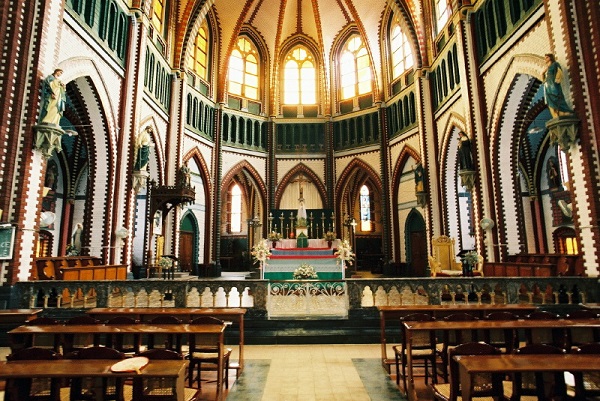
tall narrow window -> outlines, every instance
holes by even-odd
[[[251,99],[258,100],[259,86],[259,79],[258,75],[259,67],[258,63],[259,59],[258,53],[255,47],[248,39],[242,37],[238,39],[237,46],[233,51],[230,58],[228,76],[229,77],[228,88],[229,93],[245,97]]]
[[[390,40],[392,59],[392,79],[396,79],[406,71],[413,66],[413,56],[411,47],[407,37],[402,30],[398,22],[394,22],[391,28]]]
[[[316,72],[314,60],[311,54],[304,48],[300,46],[293,48],[288,54],[285,60],[284,69],[284,104],[295,104],[310,105],[316,103]]]
[[[208,70],[207,66],[208,60],[208,28],[206,20],[199,30],[194,43],[194,47],[188,59],[188,68],[204,80],[208,80]]]
[[[230,225],[232,233],[237,233],[241,232],[242,214],[242,192],[238,184],[235,184],[231,190],[231,211],[230,215],[231,221]]]
[[[439,34],[444,27],[448,21],[451,13],[451,10],[447,0],[435,0],[436,31],[437,30],[436,34]]]
[[[371,200],[369,188],[365,185],[362,185],[360,192],[360,207],[361,231],[371,231]]]
[[[340,59],[340,68],[341,96],[342,100],[347,99],[371,92],[372,88],[371,67],[370,60],[365,46],[360,36],[354,34],[346,43],[342,51]]]
[[[151,21],[153,26],[160,35],[163,35],[163,31],[165,19],[165,10],[166,0],[153,0],[152,7],[152,17]]]

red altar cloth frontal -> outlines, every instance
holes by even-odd
[[[333,255],[272,255],[271,254],[270,259],[332,259],[336,257]]]
[[[287,251],[299,251],[316,250],[314,251],[320,250],[322,251],[327,250],[331,250],[331,248],[314,248],[308,247],[310,248],[272,248],[275,249],[279,249]]]

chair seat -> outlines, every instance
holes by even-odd
[[[185,387],[184,390],[184,400],[187,401],[192,401],[197,399],[199,389]],[[125,385],[124,388],[124,393],[125,401],[129,401],[133,399],[133,386],[129,385]],[[65,401],[69,399],[67,397],[67,399]]]

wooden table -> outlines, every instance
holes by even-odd
[[[579,372],[600,371],[600,358],[596,355],[582,354],[566,354],[558,355],[546,354],[540,355],[518,354],[506,354],[502,355],[454,356],[459,365],[460,378],[462,397],[463,400],[472,400],[471,391],[473,376],[482,373],[497,373],[508,374],[520,372]]]
[[[223,393],[223,381],[224,363],[223,359],[224,337],[224,332],[227,325],[204,324],[200,325],[189,324],[147,324],[125,325],[106,325],[102,324],[94,325],[43,325],[38,326],[34,325],[20,326],[12,330],[8,333],[11,340],[11,345],[22,344],[26,345],[31,342],[31,338],[37,334],[52,334],[60,336],[71,334],[90,334],[94,335],[127,333],[140,334],[171,334],[184,335],[188,334],[201,335],[206,336],[206,344],[213,342],[218,349],[217,386],[216,399],[221,401]]]
[[[95,377],[105,378],[109,377],[138,378],[176,378],[177,400],[184,401],[184,389],[186,370],[188,362],[183,360],[152,360],[142,369],[140,375],[135,372],[115,373],[111,372],[110,367],[117,361],[113,360],[93,360],[60,359],[56,360],[41,360],[0,362],[0,379],[36,378],[60,378]],[[134,394],[133,400],[140,399]]]
[[[400,334],[399,325],[401,317],[415,313],[427,313],[437,318],[449,315],[455,313],[468,313],[481,318],[493,312],[510,312],[520,316],[524,316],[536,310],[537,306],[529,304],[455,304],[453,305],[412,305],[390,306],[378,306],[380,317],[380,334],[382,365],[389,371],[389,366],[395,362],[394,358],[388,359],[387,354],[387,342],[386,321],[395,320],[398,324],[398,335]]]
[[[230,321],[238,326],[239,330],[239,352],[238,367],[234,364],[230,364],[231,368],[238,369],[238,375],[243,370],[244,358],[244,316],[247,310],[244,308],[175,308],[134,307],[136,308],[94,308],[89,310],[87,314],[96,319],[104,321],[119,316],[125,316],[134,318],[142,322],[147,322],[158,316],[165,315],[170,315],[178,317],[183,321],[189,321],[195,318],[203,316],[211,316],[226,321]]]
[[[511,320],[503,321],[487,320],[465,321],[430,321],[408,322],[403,323],[406,334],[407,376],[407,395],[409,400],[417,400],[414,384],[412,352],[412,336],[418,331],[429,331],[433,330],[438,331],[465,330],[493,330],[522,329],[565,328],[600,328],[600,319],[583,319],[573,320],[562,319],[558,320]]]
[[[0,309],[0,324],[17,323],[21,324],[35,319],[38,317],[36,316],[44,310],[40,308],[41,309]]]

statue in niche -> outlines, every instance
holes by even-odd
[[[151,143],[151,137],[153,130],[151,126],[146,126],[144,130],[137,135],[135,143],[135,156],[134,171],[141,171],[146,170],[147,165],[149,160],[150,147]]]
[[[420,193],[425,192],[424,175],[424,168],[423,166],[419,161],[413,168],[415,184],[415,192]]]
[[[555,156],[551,156],[548,160],[546,165],[546,169],[548,184],[549,189],[556,189],[560,188],[561,184],[561,179],[559,171],[558,162]]]
[[[554,55],[549,53],[545,55],[546,67],[543,72],[544,86],[545,100],[552,117],[555,118],[560,116],[573,114],[573,110],[568,105],[565,98],[562,87],[563,71],[560,65],[556,60]]]
[[[66,101],[66,89],[60,78],[63,73],[62,69],[56,68],[53,73],[45,78],[42,84],[41,97],[42,95],[42,104],[40,112],[40,122],[44,124],[51,124],[59,127],[62,116],[65,109]]]
[[[471,145],[471,141],[467,134],[461,131],[460,131],[458,135],[458,150],[459,162],[460,170],[473,170],[473,161]]]

